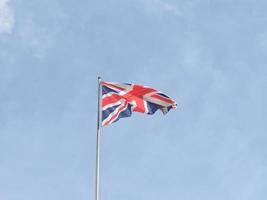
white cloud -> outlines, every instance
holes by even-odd
[[[0,33],[11,33],[13,28],[14,22],[15,22],[13,10],[10,8],[9,4],[9,0],[0,0]]]

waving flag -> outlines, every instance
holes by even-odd
[[[105,126],[117,121],[121,118],[131,116],[132,112],[137,112],[149,114],[153,114],[159,109],[165,114],[171,109],[175,109],[177,105],[175,101],[159,91],[152,88],[141,85],[123,83],[125,84],[106,82],[101,81],[102,93],[102,126]]]

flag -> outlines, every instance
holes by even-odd
[[[175,101],[170,98],[166,95],[155,89],[146,86],[134,84],[122,83],[114,83],[101,81],[100,85],[102,88],[102,126],[108,125],[117,121],[121,118],[131,116],[132,112],[137,112],[149,114],[153,114],[159,109],[165,114],[171,109],[175,109],[177,105]]]

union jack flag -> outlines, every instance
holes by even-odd
[[[159,91],[152,88],[141,85],[124,83],[125,84],[118,83],[114,83],[101,81],[102,93],[102,126],[108,125],[117,121],[121,118],[131,116],[132,112],[137,112],[149,114],[153,114],[159,109],[165,114],[171,109],[175,109],[177,105],[175,101]]]

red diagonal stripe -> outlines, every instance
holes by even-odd
[[[104,97],[102,100],[102,107],[104,107],[110,104],[116,103],[117,102],[121,99],[123,98],[119,95],[117,94],[113,94],[110,96]]]
[[[120,90],[124,90],[124,88],[122,88],[113,84],[112,84],[105,82],[103,82],[102,80],[101,85],[104,86],[108,87],[112,89],[118,90],[122,91]]]
[[[111,123],[115,120],[116,120],[116,119],[122,111],[123,111],[127,108],[128,104],[126,101],[124,105],[121,105],[121,106],[118,110],[116,114],[111,117],[104,125],[103,123],[103,126],[107,125]]]

